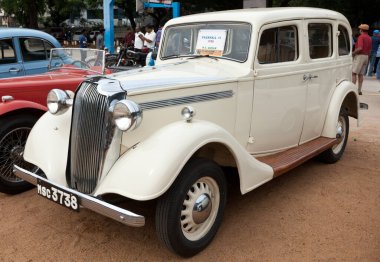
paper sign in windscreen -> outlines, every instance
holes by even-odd
[[[202,29],[204,30],[199,30],[197,42],[196,47],[196,53],[199,55],[222,56],[223,55],[226,39],[227,30],[222,30]]]

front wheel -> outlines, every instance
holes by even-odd
[[[346,110],[341,109],[338,119],[336,129],[337,143],[331,148],[327,150],[320,154],[319,159],[323,162],[331,164],[337,162],[342,156],[344,152],[347,143],[349,132],[349,118],[347,113]]]
[[[215,235],[221,223],[226,201],[227,190],[225,177],[223,172],[217,164],[207,159],[197,158],[189,161],[181,172],[177,179],[171,187],[159,200],[157,204],[156,215],[156,230],[160,240],[165,246],[174,252],[182,256],[187,257],[193,256],[205,248],[211,241]]]
[[[26,143],[27,138],[33,126],[38,118],[34,116],[18,115],[20,116],[13,116],[2,118],[0,121],[0,192],[8,194],[16,194],[27,190],[33,187],[32,185],[14,175],[13,172],[13,165],[16,164],[19,166],[35,173],[39,170],[36,166],[26,162],[23,159],[24,148]]]

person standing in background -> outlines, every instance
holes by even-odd
[[[155,45],[156,34],[153,29],[153,27],[152,25],[148,25],[144,28],[146,32],[144,36],[140,35],[139,38],[144,41],[144,47],[148,48],[149,49],[148,52],[152,51]],[[149,53],[142,53],[140,56],[141,67],[146,65],[146,58],[148,54]]]
[[[164,23],[161,23],[158,29],[156,34],[155,45],[157,47],[159,47],[160,42],[162,33],[162,29],[164,25]]]
[[[83,29],[80,36],[79,37],[79,47],[82,48],[87,48],[87,42],[86,31],[87,33],[86,29]],[[81,61],[83,61],[84,62],[86,58],[87,54],[85,50],[80,50],[81,57]]]
[[[376,58],[378,48],[380,44],[380,39],[379,34],[380,36],[380,32],[379,30],[375,30],[373,31],[373,35],[371,38],[372,42],[372,46],[370,55],[369,60],[369,66],[367,70],[367,76],[372,76],[375,67],[374,66]]]
[[[153,26],[151,25],[147,25],[145,28],[146,32],[144,36],[140,35],[140,39],[144,41],[144,46],[150,49],[153,49],[155,45],[156,34],[153,29]]]
[[[376,53],[376,55],[374,67],[373,73],[377,76],[377,73],[379,69],[378,66],[379,66],[379,62],[378,64],[380,57],[380,44]]]
[[[100,31],[96,37],[96,43],[95,41],[96,46],[96,50],[97,49],[103,50],[104,48],[104,31],[106,31],[102,28],[101,27]]]
[[[140,27],[137,26],[135,29],[135,33],[134,46],[134,51],[137,52],[141,52],[143,47],[144,42],[143,41],[140,36],[144,37],[143,36],[143,32],[142,34]]]
[[[362,95],[363,76],[365,72],[368,65],[368,61],[372,46],[372,42],[371,38],[368,34],[369,26],[366,24],[362,24],[358,27],[360,31],[360,35],[357,40],[355,44],[355,49],[352,53],[353,57],[352,74],[352,81],[355,85],[358,79],[358,91],[359,95]]]
[[[132,28],[128,27],[124,38],[124,45],[127,49],[129,47],[134,47],[134,42],[135,36],[133,32]]]
[[[81,35],[79,37],[79,47],[82,48],[87,48],[87,42],[86,31],[87,33],[86,29],[84,29],[81,31]]]

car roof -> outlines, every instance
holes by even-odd
[[[276,8],[262,8],[240,9],[234,10],[213,12],[198,14],[183,16],[169,20],[165,26],[169,26],[173,24],[182,23],[186,23],[216,21],[236,21],[247,22],[252,24],[261,25],[273,22],[274,21],[281,21],[301,19],[316,19],[321,18],[338,20],[349,24],[347,19],[341,14],[335,11],[320,8],[298,7],[278,7]]]
[[[36,37],[48,40],[50,42],[57,47],[61,47],[61,46],[57,39],[55,38],[51,35],[42,31],[32,29],[20,28],[0,28],[0,38],[9,37]]]

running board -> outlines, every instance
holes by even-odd
[[[321,137],[301,145],[276,154],[260,157],[256,159],[272,167],[274,171],[274,177],[279,176],[300,165],[310,159],[318,155],[336,144],[336,139],[332,138]]]

